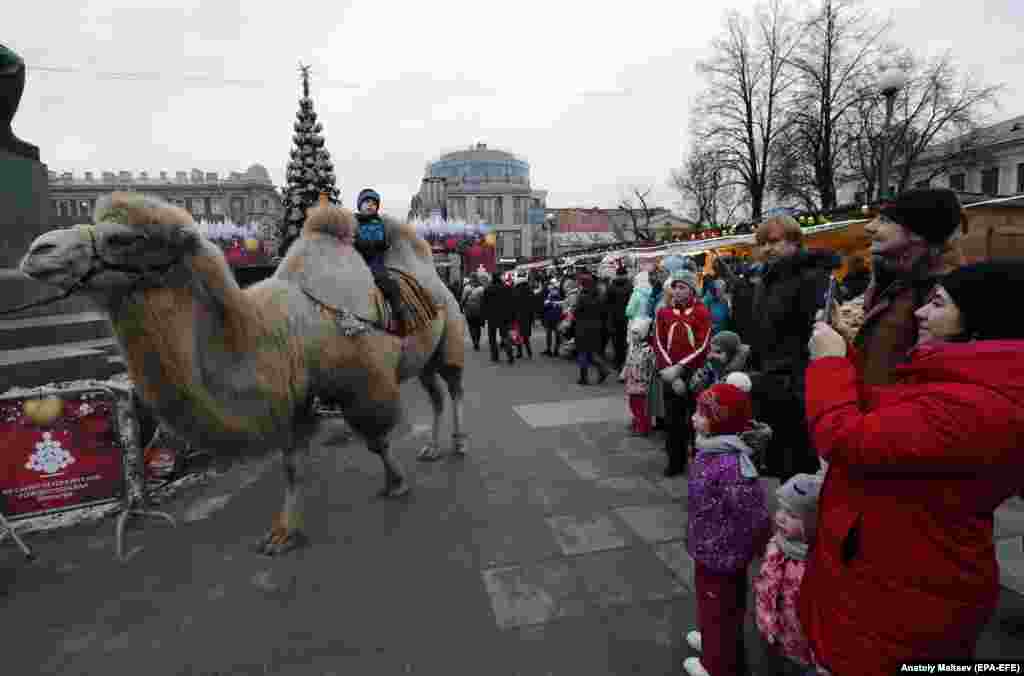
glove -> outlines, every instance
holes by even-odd
[[[677,378],[672,381],[672,388],[676,395],[683,396],[687,391],[687,387],[685,381],[681,378]]]
[[[671,383],[680,377],[681,373],[681,368],[679,365],[675,365],[664,368],[660,371],[660,375],[664,382]]]

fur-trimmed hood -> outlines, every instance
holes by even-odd
[[[794,276],[817,269],[822,269],[830,271],[838,269],[842,262],[839,256],[831,251],[815,249],[804,249],[792,256],[786,257],[767,266],[763,273],[763,278],[766,284],[770,284],[775,278],[780,277]]]

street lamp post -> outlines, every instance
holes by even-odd
[[[548,214],[546,217],[547,241],[547,257],[553,257],[552,240],[552,233],[555,227],[557,220],[557,216],[554,214]]]
[[[879,77],[878,84],[879,91],[886,98],[886,115],[880,154],[878,197],[879,203],[888,195],[889,170],[889,149],[891,137],[891,124],[896,94],[905,86],[907,78],[902,70],[895,68],[891,68],[882,72]]]

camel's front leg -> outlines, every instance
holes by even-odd
[[[285,450],[282,457],[286,483],[285,488],[285,498],[283,510],[275,518],[271,529],[262,542],[260,552],[269,556],[281,555],[308,543],[308,539],[303,531],[304,521],[304,494],[309,473],[308,468],[308,445],[304,444],[295,448]]]
[[[453,453],[458,456],[466,454],[468,443],[468,436],[462,428],[464,393],[462,379],[462,367],[443,367],[440,374],[446,383],[452,403],[453,419],[452,435]]]
[[[385,472],[385,487],[377,494],[382,497],[400,497],[406,495],[409,491],[409,486],[404,473],[400,464],[391,452],[389,441],[385,437],[368,440],[368,447],[370,451],[378,455],[384,464]]]
[[[441,391],[439,378],[435,371],[427,370],[422,373],[419,378],[430,399],[433,412],[433,420],[431,430],[431,440],[422,448],[417,456],[419,460],[428,461],[438,460],[441,456],[440,445],[440,429],[444,407],[444,399]]]

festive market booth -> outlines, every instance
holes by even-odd
[[[967,216],[967,225],[960,242],[961,254],[967,263],[982,260],[1012,258],[1024,258],[1024,193],[1010,197],[978,200],[964,205]]]
[[[276,246],[269,235],[269,227],[255,223],[239,224],[228,222],[201,222],[197,224],[203,234],[221,248],[238,284],[244,287],[272,276],[277,267],[274,258]]]
[[[514,269],[514,273],[517,278],[528,278],[531,274],[545,273],[554,268],[555,264],[554,259],[547,258],[545,259],[517,265]]]
[[[465,221],[446,220],[435,214],[427,219],[415,219],[410,221],[419,235],[431,244],[439,271],[443,270],[442,279],[463,279],[469,271],[474,271],[481,267],[488,272],[492,273],[497,270],[496,239],[493,226],[482,222],[473,223]]]
[[[730,256],[740,258],[751,258],[755,256],[755,235],[745,234],[692,239],[687,241],[670,243],[653,247],[625,249],[606,254],[601,262],[602,269],[614,269],[621,265],[631,275],[644,270],[658,269],[665,257],[676,255],[692,257],[702,269],[702,276],[712,271],[713,258]],[[866,256],[871,241],[863,229],[868,220],[860,219],[804,227],[805,246],[812,249],[830,249],[848,258],[852,256]],[[845,275],[845,261],[839,276]]]

